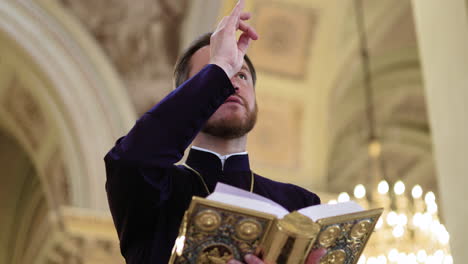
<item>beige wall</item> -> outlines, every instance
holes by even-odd
[[[468,252],[465,248],[468,244],[468,234],[466,226],[468,215],[468,209],[466,205],[468,178],[468,164],[467,160],[468,154],[468,62],[468,25],[466,3],[462,0],[441,1],[437,0],[413,0],[422,64],[434,145],[439,184],[442,201],[443,211],[448,229],[451,235],[451,246],[455,263],[465,263],[468,258]]]

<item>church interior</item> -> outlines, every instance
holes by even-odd
[[[250,48],[248,53],[257,69],[258,78],[256,93],[259,110],[258,121],[248,140],[248,150],[254,171],[275,180],[296,184],[319,194],[324,204],[354,199],[369,207],[384,207],[385,211],[358,264],[423,263],[464,263],[468,233],[464,219],[468,218],[468,207],[463,205],[468,181],[468,120],[466,116],[468,109],[468,1],[408,0],[331,0],[247,0],[247,10],[253,14],[251,23],[261,37]],[[173,89],[172,71],[178,56],[197,36],[213,30],[217,22],[234,7],[236,0],[149,0],[129,1],[81,0],[21,0],[0,2],[0,194],[0,264],[73,264],[124,263],[106,197],[104,155],[133,125],[136,120]]]

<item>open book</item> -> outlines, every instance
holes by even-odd
[[[327,248],[327,254],[321,259],[321,263],[353,264],[357,262],[381,214],[384,209],[365,210],[355,202],[317,205],[304,208],[294,212],[289,212],[280,205],[264,197],[218,182],[214,192],[205,199],[194,197],[190,206],[186,213],[169,263],[186,264],[198,264],[225,263],[232,258],[242,260],[244,255],[250,253],[261,255],[266,264],[303,264],[311,250],[319,248]]]

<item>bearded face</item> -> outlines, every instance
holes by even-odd
[[[226,139],[234,139],[242,137],[252,130],[256,122],[257,116],[257,106],[255,96],[255,90],[252,75],[248,65],[245,61],[239,72],[229,78],[236,92],[228,98],[226,100],[209,119],[202,130],[202,132],[215,137]],[[192,55],[190,67],[189,77],[193,76],[209,63],[210,55],[209,45],[201,48]]]
[[[245,109],[238,109],[239,106],[231,105],[229,104],[235,104],[230,102],[224,103],[212,116],[207,122],[202,130],[205,133],[219,138],[228,139],[233,139],[241,137],[245,135],[252,130],[256,123],[258,110],[256,100],[253,106],[249,106],[246,100],[241,97],[238,97],[243,101],[241,107]],[[225,113],[225,111],[233,111],[230,113]]]

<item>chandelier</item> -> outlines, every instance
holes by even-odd
[[[384,161],[381,155],[382,146],[376,131],[370,63],[364,19],[362,0],[355,0],[356,21],[359,35],[363,72],[363,84],[365,92],[366,114],[369,132],[368,139],[368,152],[370,164],[370,171],[371,179],[367,187],[363,184],[356,185],[353,192],[354,199],[366,209],[383,207],[385,210],[375,227],[376,232],[372,235],[366,248],[357,264],[418,264],[422,263],[433,264],[452,264],[453,260],[449,247],[449,234],[444,225],[440,222],[435,194],[430,191],[425,193],[420,185],[413,186],[410,192],[402,181],[390,182],[385,175]],[[340,193],[336,200],[329,201],[329,203],[344,202],[352,199],[348,193]]]
[[[453,264],[453,259],[450,253],[449,244],[449,234],[444,225],[440,223],[435,194],[431,191],[424,193],[420,185],[416,185],[408,192],[405,185],[402,181],[398,181],[391,187],[387,181],[383,180],[378,183],[377,187],[369,189],[372,195],[367,194],[367,190],[363,184],[356,185],[354,189],[353,198],[366,209],[381,207],[386,209],[377,223],[375,228],[376,232],[372,235],[358,264],[389,264],[393,263],[404,264],[417,264],[421,263],[434,264]],[[349,193],[342,192],[336,200],[332,200],[328,203],[343,202],[351,200]]]

